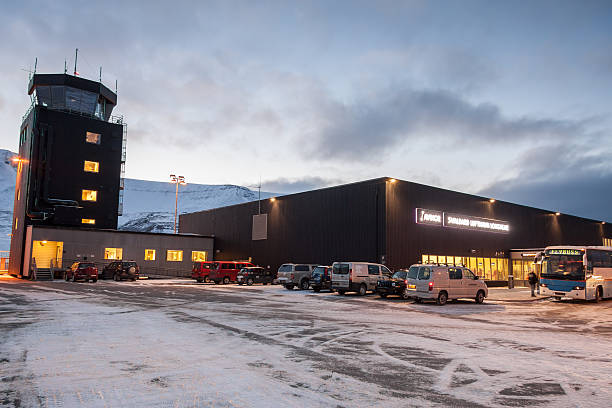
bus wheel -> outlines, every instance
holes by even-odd
[[[597,288],[596,286],[594,301],[599,303],[602,298],[602,288],[603,287],[599,286]]]
[[[226,285],[230,283],[230,281],[229,277],[224,277],[223,280],[223,284]]]
[[[436,301],[437,304],[440,305],[445,305],[447,301],[448,297],[447,293],[445,291],[441,291]]]

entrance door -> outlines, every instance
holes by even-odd
[[[34,240],[32,246],[32,258],[36,263],[36,267],[39,269],[50,269],[51,264],[56,268],[61,262],[63,250],[63,242],[49,241],[44,240],[40,241]]]

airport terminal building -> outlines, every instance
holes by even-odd
[[[380,178],[366,181],[278,197],[262,201],[260,211],[258,201],[187,214],[180,215],[180,232],[215,236],[214,260],[253,259],[253,263],[274,268],[285,262],[330,264],[335,261],[364,261],[384,263],[393,269],[405,268],[414,263],[427,262],[466,265],[492,285],[506,285],[510,275],[519,285],[534,266],[533,258],[538,251],[549,245],[610,245],[612,241],[612,226],[603,222],[510,203],[390,178]]]

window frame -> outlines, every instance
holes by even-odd
[[[123,248],[111,247],[105,247],[104,252],[104,260],[120,261],[122,260],[123,250]],[[110,258],[106,255],[108,255],[107,251],[109,250],[114,250],[115,256],[114,258]],[[119,254],[118,258],[117,254]]]
[[[91,144],[99,145],[101,144],[101,140],[102,134],[88,131],[86,131],[86,133],[85,142]],[[95,141],[90,141],[89,139],[90,135],[94,136],[96,137]]]
[[[143,260],[146,261],[155,261],[156,259],[156,250],[154,249],[145,249],[144,258]],[[147,259],[147,251],[152,251],[152,259]]]
[[[99,173],[99,171],[100,163],[95,161],[85,160],[84,161],[84,166],[83,168],[84,172],[91,173]],[[88,170],[88,163],[91,167],[92,164],[95,170]]]
[[[94,190],[82,189],[81,201],[93,202],[97,202],[97,195],[98,191],[96,190]],[[87,199],[85,195],[89,193],[93,193],[94,198],[92,199]]]
[[[168,248],[166,255],[166,261],[169,262],[182,262],[183,260],[183,250],[169,250]],[[169,259],[171,253],[175,253],[177,254],[179,259]]]

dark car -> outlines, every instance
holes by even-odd
[[[276,278],[270,269],[265,269],[262,267],[243,267],[237,275],[237,281],[239,285],[246,284],[250,286],[256,283],[263,283],[263,285],[271,284],[274,279]]]
[[[405,299],[411,298],[411,292],[408,287],[409,283],[408,278],[416,278],[416,269],[414,272],[415,277],[409,276],[412,271],[402,270],[398,270],[388,279],[380,280],[377,282],[376,291],[379,295],[379,296],[384,298],[390,295],[397,295]]]
[[[134,281],[139,278],[139,268],[135,261],[114,261],[109,264],[103,268],[101,276],[102,279],[108,279],[112,278],[116,281],[127,279]]]
[[[96,282],[98,278],[98,270],[94,263],[90,262],[74,262],[65,272],[64,277],[66,281],[70,280],[73,282],[80,280]]]
[[[332,268],[329,266],[318,266],[313,269],[310,282],[312,288],[315,292],[319,292],[321,290],[328,290],[332,291],[331,286],[331,280]]]

